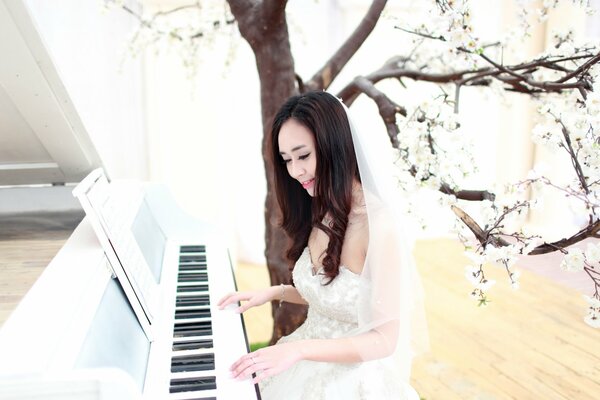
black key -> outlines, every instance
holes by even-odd
[[[181,295],[176,297],[176,307],[193,306],[205,306],[210,305],[210,300],[208,294],[203,294],[201,295],[195,295],[187,296]]]
[[[184,271],[189,272],[205,272],[207,271],[207,267],[206,263],[191,263],[189,264],[180,264],[179,266],[179,270],[180,272]]]
[[[211,314],[210,309],[206,308],[202,309],[196,309],[176,310],[175,313],[175,319],[177,320],[181,319],[200,318],[210,318]]]
[[[188,350],[205,349],[214,347],[213,340],[211,339],[195,339],[191,340],[188,340],[173,342],[172,349],[173,351]]]
[[[204,254],[191,254],[189,255],[183,254],[179,256],[179,261],[180,263],[191,262],[206,262],[206,255]]]
[[[189,355],[183,356],[176,356],[172,358],[171,369],[172,373],[180,372],[201,371],[207,371],[215,369],[215,362],[214,353],[210,353],[208,354]]]
[[[206,251],[206,247],[203,245],[190,245],[186,246],[180,246],[180,253],[199,252],[204,252]]]
[[[174,337],[200,336],[212,335],[212,324],[210,320],[206,321],[192,322],[181,322],[175,323],[174,330]]]
[[[202,292],[208,291],[208,285],[204,284],[200,284],[202,285],[195,285],[179,286],[177,287],[177,291],[178,293],[189,292],[195,292],[199,291]]]
[[[170,393],[176,393],[181,392],[194,391],[209,390],[216,389],[216,377],[212,376],[206,377],[184,378],[176,378],[171,380],[170,385]],[[210,398],[204,398],[207,399],[217,399],[212,397]]]
[[[206,272],[203,272],[199,273],[182,273],[178,274],[178,282],[206,282],[208,279],[207,274]]]

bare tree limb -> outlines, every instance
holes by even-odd
[[[400,114],[406,117],[407,113],[405,108],[398,105],[377,88],[374,85],[370,80],[359,76],[352,81],[359,91],[365,94],[374,101],[378,108],[381,117],[386,127],[388,133],[388,137],[393,147],[398,149],[399,145],[397,137],[399,130],[396,119],[396,114]],[[342,96],[338,95],[344,101],[345,101]],[[348,106],[351,104],[345,104]]]
[[[458,199],[468,201],[481,201],[485,200],[494,201],[495,199],[495,194],[488,191],[482,190],[455,190],[450,187],[447,183],[442,183],[440,187],[439,191],[445,194],[454,195]]]
[[[557,250],[565,248],[581,241],[589,237],[597,237],[598,232],[600,232],[600,220],[598,220],[591,224],[590,224],[580,231],[574,235],[568,238],[562,239],[558,241],[550,243],[545,243],[537,247],[528,254],[530,255],[535,255],[549,253],[553,252]]]
[[[551,243],[545,243],[533,249],[528,255],[536,255],[550,253],[556,251],[562,250],[567,247],[577,243],[589,237],[596,237],[600,231],[600,219],[587,226],[571,237],[562,239]],[[482,246],[486,246],[488,244],[492,244],[496,247],[511,245],[510,243],[498,235],[491,235],[489,231],[482,228],[463,210],[453,205],[451,209],[465,224],[471,231]]]
[[[328,88],[332,82],[369,36],[375,27],[388,0],[373,0],[369,9],[358,26],[342,45],[317,73],[307,82],[303,85],[309,90],[322,90]]]

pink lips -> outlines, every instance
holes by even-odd
[[[314,178],[308,181],[304,182],[301,183],[304,189],[307,189],[313,186],[314,182]]]

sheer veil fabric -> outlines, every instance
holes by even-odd
[[[427,350],[429,345],[423,300],[423,291],[412,253],[414,240],[406,233],[407,219],[402,212],[404,199],[394,178],[394,166],[391,146],[384,135],[359,125],[357,120],[353,119],[348,108],[340,101],[346,112],[350,126],[360,174],[368,219],[369,241],[364,267],[360,277],[358,307],[358,329],[347,333],[365,361],[377,359],[401,382],[409,384],[412,360],[415,355]]]
[[[324,286],[312,274],[313,264],[306,249],[294,267],[294,281],[309,303],[309,314],[304,324],[291,334],[281,338],[280,343],[315,338],[344,338],[349,347],[359,353],[362,363],[331,363],[302,360],[283,372],[261,382],[261,394],[264,399],[312,400],[349,399],[419,400],[419,396],[409,384],[413,356],[427,348],[428,338],[424,316],[423,293],[412,255],[413,239],[404,232],[407,224],[402,205],[404,201],[395,181],[391,146],[384,135],[374,130],[361,127],[353,121],[348,110],[341,101],[331,102],[344,108],[349,123],[358,163],[368,222],[369,239],[364,266],[360,274],[341,272],[330,285]],[[339,318],[340,311],[345,315]]]

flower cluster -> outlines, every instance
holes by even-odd
[[[593,297],[588,296],[584,296],[584,297],[588,303],[588,315],[585,316],[584,321],[589,325],[595,328],[600,328],[600,296],[597,292]]]
[[[197,75],[199,66],[206,60],[215,58],[215,51],[222,46],[216,45],[226,43],[224,47],[229,48],[228,54],[224,55],[224,64],[228,65],[235,47],[236,31],[235,20],[226,2],[198,2],[164,10],[145,7],[140,11],[128,7],[123,0],[101,0],[104,7],[108,10],[116,8],[124,9],[139,20],[138,28],[132,34],[128,42],[130,56],[136,57],[147,49],[151,49],[156,53],[162,52],[167,53],[174,52],[182,62],[190,78]]]
[[[398,138],[399,143],[397,165],[403,170],[410,173],[402,175],[406,179],[417,182],[418,186],[438,190],[442,182],[456,188],[474,169],[472,146],[469,136],[462,131],[458,116],[453,112],[453,108],[444,95],[432,100],[427,100],[416,105],[410,117],[400,126]]]
[[[590,269],[594,270],[596,265],[600,264],[600,244],[589,243],[585,251],[579,248],[573,248],[568,250],[561,263],[560,268],[566,271],[573,272],[580,272],[586,269]]]
[[[520,255],[526,255],[542,242],[540,236],[527,235],[521,231],[506,233],[505,228],[509,218],[522,214],[529,208],[529,202],[518,202],[511,207],[498,207],[495,203],[484,200],[481,204],[480,217],[480,224],[488,235],[489,241],[473,246],[467,236],[463,235],[459,236],[467,249],[465,253],[471,260],[473,264],[466,267],[466,276],[468,281],[475,286],[470,295],[477,299],[480,305],[485,305],[489,300],[487,296],[487,290],[492,287],[495,281],[486,279],[485,274],[485,266],[490,265],[498,265],[505,269],[511,287],[516,291],[520,286],[519,280],[521,273],[514,267]],[[510,243],[502,239],[497,239],[502,236],[511,239]]]

